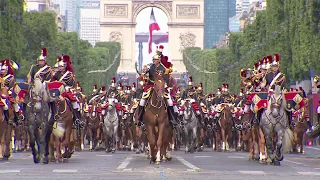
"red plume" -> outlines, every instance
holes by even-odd
[[[41,52],[42,56],[46,57],[47,55],[47,49],[46,48],[42,48],[42,54]]]

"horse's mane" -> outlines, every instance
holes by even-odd
[[[39,93],[43,93],[43,100],[44,102],[48,102],[49,97],[47,91],[46,92],[45,87],[41,80],[42,79],[36,78],[34,80],[34,84],[33,89],[34,91]]]

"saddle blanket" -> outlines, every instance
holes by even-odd
[[[58,81],[53,81],[55,82],[49,82],[45,85],[47,85],[48,93],[49,91],[49,96],[52,98],[58,98],[60,96],[66,97],[67,95],[65,91],[64,85],[63,83]]]
[[[16,96],[18,102],[23,102],[26,97],[28,96],[29,84],[25,82],[20,82],[18,83],[17,83],[14,85],[13,92]]]
[[[287,92],[283,95],[285,95],[285,99],[287,104],[287,109],[291,111],[296,110],[298,110],[304,107],[305,105],[304,99],[303,98],[299,92]]]

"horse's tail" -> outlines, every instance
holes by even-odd
[[[282,140],[283,150],[286,154],[287,153],[293,149],[293,145],[294,137],[293,133],[290,128],[285,128],[284,133],[283,142]]]

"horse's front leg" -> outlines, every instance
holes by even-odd
[[[254,135],[257,135],[255,139],[255,142],[259,143],[259,147],[260,155],[259,154],[260,163],[265,163],[267,158],[266,149],[266,139],[261,127],[257,126],[254,133],[256,134]]]
[[[30,138],[30,142],[29,143],[32,151],[33,159],[34,163],[39,163],[39,157],[38,153],[36,149],[35,142],[36,144],[36,139],[35,134],[37,130],[38,132],[38,128],[36,128],[35,124],[29,124],[28,129],[29,134]]]
[[[156,141],[157,145],[157,151],[156,160],[156,164],[160,164],[161,160],[161,149],[164,144],[163,143],[164,138],[163,135],[164,137],[164,132],[165,124],[163,123],[161,124],[159,124],[158,127],[158,132],[157,143]]]
[[[221,127],[221,133],[222,147],[222,151],[226,151],[226,138],[225,129]]]
[[[112,144],[113,142],[112,147],[112,152],[115,152],[116,150],[117,143],[119,142],[118,128],[119,128],[117,124],[119,123],[116,123],[113,127],[113,136],[112,140],[113,138]]]
[[[93,138],[94,140],[93,134],[93,130],[92,126],[89,126],[88,130],[89,134],[88,132],[89,136],[89,142],[90,140],[89,145],[89,151],[93,151]]]
[[[192,137],[190,138],[191,140],[191,144],[190,145],[191,151],[189,151],[193,153],[196,146],[197,136],[197,131],[198,127],[197,126],[193,128],[192,131]],[[199,147],[200,149],[201,148],[200,144]],[[200,151],[201,149],[198,150]],[[200,129],[202,129],[201,127]],[[200,138],[201,140],[201,137]]]

